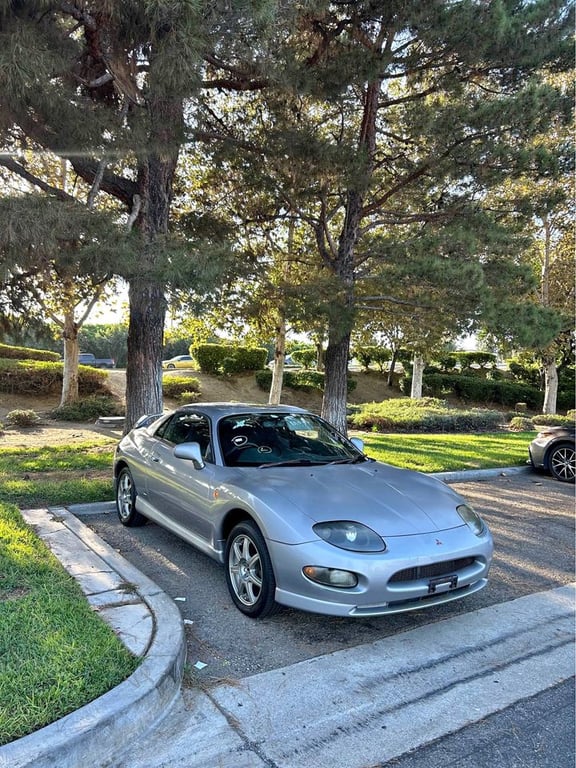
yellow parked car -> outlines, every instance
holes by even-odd
[[[165,370],[170,370],[178,368],[189,368],[193,367],[193,358],[189,355],[179,355],[170,359],[162,361],[162,368]]]

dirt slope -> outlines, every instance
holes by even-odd
[[[76,443],[105,438],[119,439],[122,429],[112,429],[85,423],[56,422],[48,419],[47,414],[59,404],[59,396],[35,398],[0,393],[0,422],[4,425],[0,431],[0,447],[20,447]],[[253,373],[227,379],[211,376],[194,371],[175,371],[165,375],[190,375],[199,379],[201,388],[200,402],[223,401],[267,403],[268,393],[257,386]],[[387,387],[385,377],[375,372],[353,374],[358,385],[348,398],[350,403],[374,402],[398,396],[398,392]],[[321,393],[284,389],[282,401],[287,404],[295,405],[319,412],[321,408],[322,398]],[[33,410],[42,418],[35,427],[19,428],[6,425],[5,417],[8,412],[19,409]],[[113,370],[108,372],[108,387],[120,400],[124,401],[125,385],[125,370]],[[164,406],[169,409],[177,404],[167,399]]]

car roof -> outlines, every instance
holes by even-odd
[[[218,419],[226,416],[242,414],[297,413],[310,413],[307,410],[296,406],[286,405],[275,405],[233,402],[208,402],[204,403],[196,403],[186,404],[176,409],[177,412],[188,411],[201,412],[213,418]]]

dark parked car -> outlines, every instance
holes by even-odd
[[[184,406],[167,414],[144,417],[117,447],[114,465],[117,510],[122,524],[133,527],[152,519],[224,565],[227,584],[235,606],[249,617],[269,615],[277,603],[312,612],[337,616],[368,617],[421,609],[471,595],[485,586],[494,548],[488,527],[460,495],[437,479],[378,462],[363,454],[362,440],[346,438],[320,417],[296,407],[216,403]]]
[[[94,354],[90,353],[84,353],[80,352],[78,358],[79,364],[97,368],[111,369],[115,368],[115,360],[110,358],[96,358]]]
[[[535,469],[545,471],[560,481],[574,483],[576,470],[575,427],[571,426],[544,427],[529,445],[529,452],[530,462]]]

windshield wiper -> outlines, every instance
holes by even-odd
[[[276,462],[264,463],[258,465],[258,468],[263,468],[285,466],[304,466],[321,465],[326,463],[322,461],[315,461],[308,459],[293,459],[291,460],[285,460]]]
[[[327,462],[327,464],[331,465],[342,464],[353,464],[361,462],[371,460],[367,457],[363,456],[352,457],[348,458],[338,459]]]

